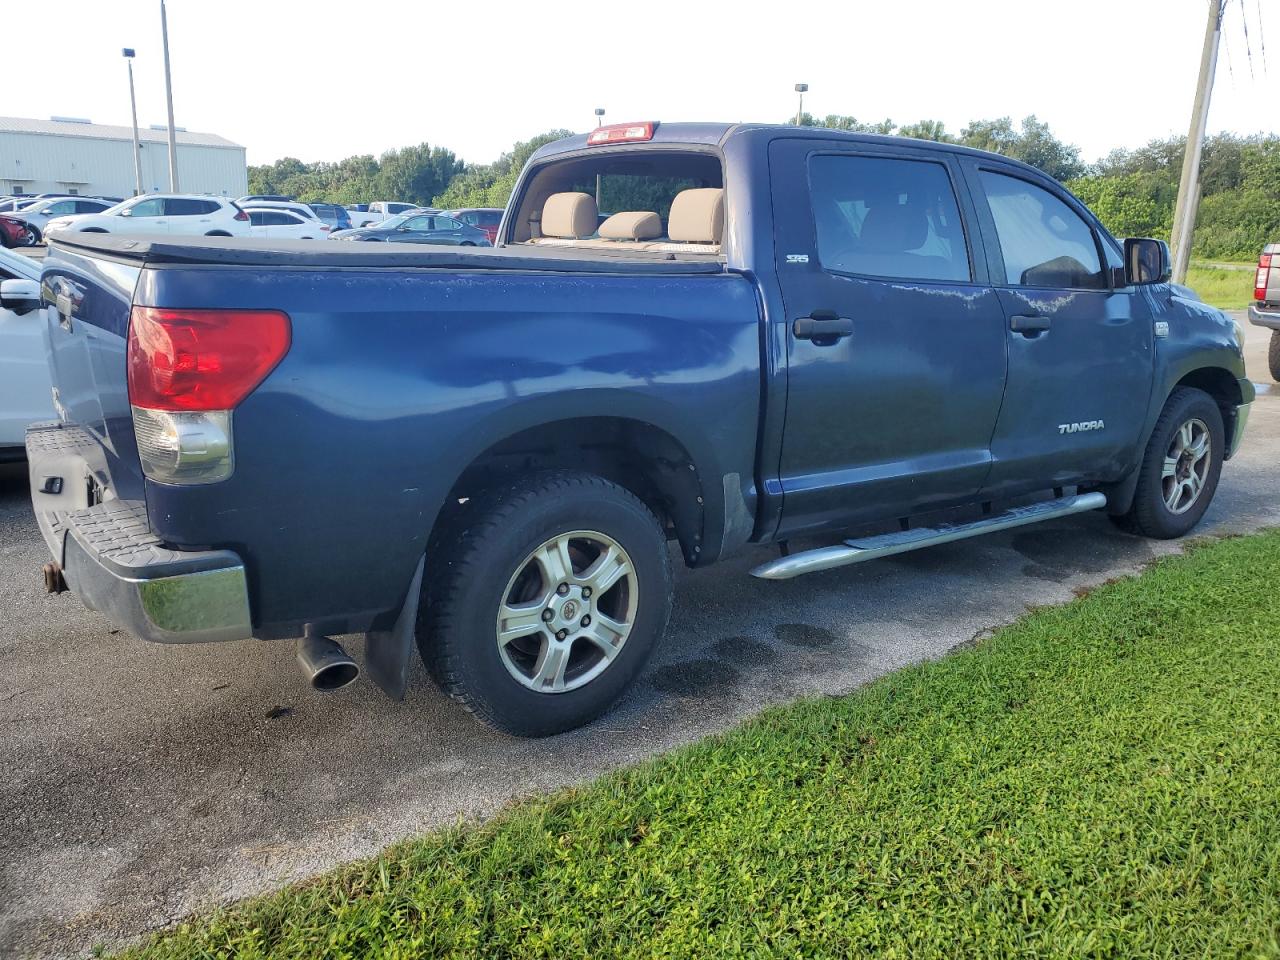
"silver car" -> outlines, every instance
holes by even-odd
[[[62,216],[98,213],[110,208],[113,204],[102,200],[80,197],[61,197],[41,200],[27,206],[20,210],[1,215],[8,219],[20,221],[26,226],[21,244],[31,246],[42,243],[44,230],[51,219]]]

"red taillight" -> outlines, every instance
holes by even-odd
[[[657,121],[646,122],[601,126],[592,131],[587,138],[587,146],[624,142],[639,142],[652,140]]]
[[[1264,253],[1259,256],[1258,265],[1255,280],[1254,299],[1261,302],[1267,300],[1267,291],[1272,255]]]
[[[333,228],[328,225],[321,225],[320,230],[324,232],[328,232]]]
[[[169,310],[134,306],[131,314],[127,351],[128,392],[132,406],[161,410],[180,411],[231,410],[253,391],[288,352],[291,340],[290,318],[282,312],[261,310]]]
[[[243,222],[248,222],[250,219],[249,215],[242,209],[238,209],[233,219]]]

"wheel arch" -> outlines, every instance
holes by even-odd
[[[575,416],[565,416],[512,426],[490,437],[488,443],[467,452],[432,526],[432,540],[453,526],[477,492],[497,486],[519,473],[560,469],[579,470],[599,475],[629,490],[652,510],[669,534],[679,541],[686,563],[692,566],[717,556],[719,529],[708,530],[710,500],[705,467],[693,450],[698,446],[652,418],[622,414],[594,414],[583,411]],[[717,536],[717,544],[708,545],[708,535]],[[435,551],[428,546],[428,561]]]

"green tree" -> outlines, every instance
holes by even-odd
[[[572,135],[568,130],[554,130],[515,144],[511,151],[505,153],[492,163],[470,166],[453,178],[434,199],[433,205],[447,210],[462,207],[505,207],[520,171],[535,151],[545,144]]]

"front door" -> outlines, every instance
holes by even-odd
[[[904,515],[973,498],[985,481],[991,461],[990,442],[1004,390],[1006,358],[1003,311],[988,279],[970,202],[953,155],[939,151],[794,139],[774,141],[769,152],[777,244],[775,253],[787,323],[787,403],[779,473],[784,498],[779,536]]]
[[[986,492],[994,497],[1048,487],[1117,480],[1136,464],[1153,377],[1153,330],[1151,310],[1135,289],[1115,284],[1120,256],[1064,190],[1031,172],[983,160],[965,159],[964,166],[973,191],[989,257],[989,268],[1006,316],[1009,363],[1006,397],[992,443],[994,461]]]

